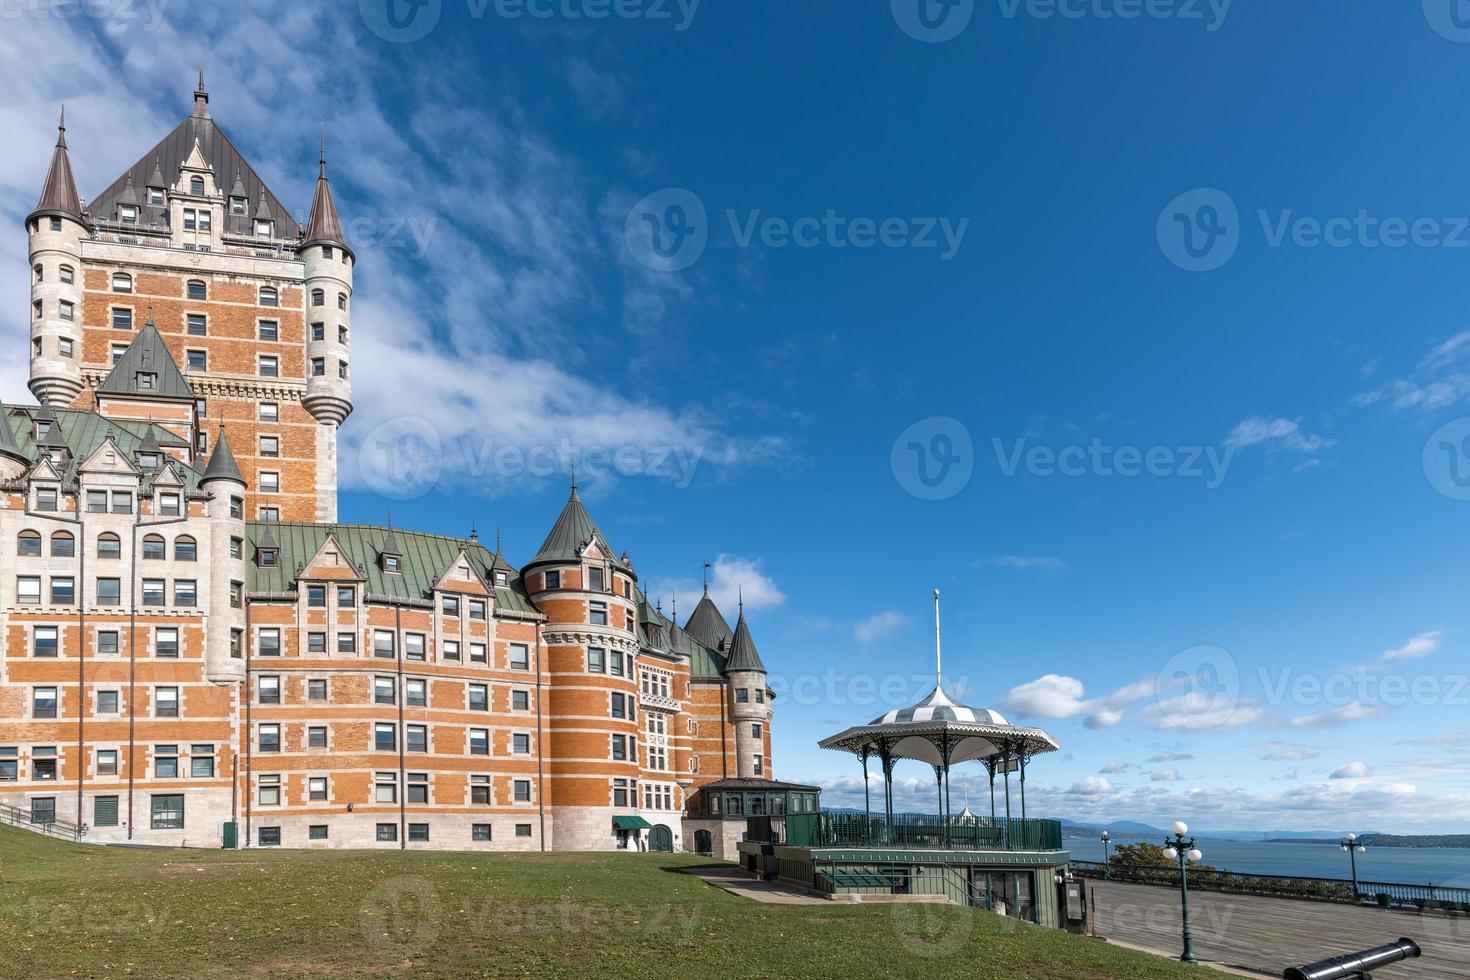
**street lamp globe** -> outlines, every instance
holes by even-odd
[[[1188,825],[1181,821],[1176,821],[1172,826],[1172,832],[1176,835],[1181,837],[1188,833]]]
[[[1188,861],[1192,864],[1196,864],[1203,860],[1203,856],[1202,851],[1196,848],[1191,850],[1186,854]]]
[[[1178,851],[1172,846],[1165,849],[1163,853],[1165,858],[1171,861],[1178,859]]]
[[[1340,851],[1345,853],[1351,850],[1347,844],[1341,844],[1340,847]]]
[[[1361,854],[1366,852],[1366,847],[1361,845],[1356,846],[1356,852]]]

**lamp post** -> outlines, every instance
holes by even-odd
[[[1193,965],[1198,962],[1193,950],[1189,916],[1187,881],[1187,865],[1200,862],[1203,856],[1193,838],[1186,840],[1184,835],[1188,833],[1188,826],[1182,822],[1175,822],[1172,827],[1173,838],[1165,840],[1164,856],[1172,861],[1177,860],[1179,866],[1182,915],[1183,949],[1180,958],[1182,962]]]
[[[1104,880],[1110,880],[1109,849],[1111,842],[1109,831],[1104,830],[1101,835],[1101,841],[1104,851]]]
[[[1358,877],[1356,869],[1356,856],[1366,851],[1366,847],[1358,843],[1357,835],[1349,832],[1339,843],[1340,850],[1349,854],[1351,863],[1353,895],[1355,901],[1360,900]]]

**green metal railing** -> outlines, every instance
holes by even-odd
[[[1390,883],[1359,880],[1354,894],[1354,883],[1347,879],[1231,872],[1224,870],[1190,868],[1189,888],[1208,891],[1382,906],[1470,913],[1470,888],[1437,886],[1433,884]],[[1160,867],[1108,864],[1106,875],[1112,881],[1173,886],[1178,880],[1178,870]],[[1068,865],[1076,875],[1093,878],[1104,878],[1104,866],[1101,862],[1071,861]]]
[[[33,831],[66,840],[79,841],[86,833],[86,826],[53,819],[36,819],[29,810],[5,804],[0,804],[0,823],[23,827]]]
[[[811,842],[810,846],[837,847],[866,847],[873,846],[962,850],[1062,850],[1062,829],[1059,821],[1031,819],[991,822],[987,819],[945,822],[938,817],[918,814],[895,814],[891,828],[884,816],[824,811],[819,814],[802,816],[816,818],[810,823],[803,821],[798,832],[792,825],[793,817],[787,817],[788,839],[794,843],[799,839]]]

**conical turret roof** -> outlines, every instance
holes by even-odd
[[[243,486],[247,485],[239,469],[229,445],[223,426],[221,426],[219,437],[212,455],[201,480],[201,485],[214,480],[230,480]]]
[[[766,669],[755,647],[743,609],[743,603],[724,671],[725,673],[740,672],[744,671],[765,673]]]
[[[627,571],[626,566],[616,558],[613,550],[582,503],[574,483],[570,497],[542,546],[527,568],[540,564],[558,562],[571,562],[580,560],[583,548],[589,543],[593,543],[614,565]]]
[[[69,159],[65,136],[64,109],[58,127],[58,137],[42,191],[31,217],[43,214],[62,215],[81,220],[81,205]]]
[[[303,245],[318,243],[332,243],[347,248],[344,238],[327,175],[323,142],[323,147],[319,161],[319,176],[316,184]]]
[[[707,585],[704,594],[684,627],[684,631],[706,647],[716,651],[724,651],[733,637],[731,629],[709,594]]]

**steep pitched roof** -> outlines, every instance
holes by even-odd
[[[81,220],[81,206],[69,158],[65,138],[64,109],[58,129],[58,137],[42,191],[32,217],[41,214],[58,214],[65,215]]]
[[[737,625],[724,669],[725,673],[741,671],[749,671],[765,673],[766,669],[754,645],[742,605]]]
[[[717,651],[724,650],[732,639],[733,635],[726,621],[709,595],[707,588],[694,612],[684,626],[684,631],[706,647]]]
[[[172,432],[154,423],[108,419],[92,410],[70,409],[55,410],[41,407],[0,406],[0,428],[10,429],[12,440],[26,459],[35,459],[39,448],[34,439],[34,421],[48,416],[55,424],[44,442],[46,446],[63,444],[68,448],[65,480],[74,480],[80,463],[90,457],[104,441],[111,439],[124,455],[134,459],[144,439],[150,434],[161,447],[186,448],[189,444]],[[187,464],[175,464],[188,490],[196,488],[200,478],[199,472]],[[4,435],[0,433],[0,443],[4,442]]]
[[[130,178],[136,186],[150,186],[157,161],[161,161],[163,175],[170,185],[177,179],[178,168],[189,156],[196,142],[206,163],[212,168],[216,185],[222,189],[231,186],[236,175],[244,191],[246,215],[225,215],[231,231],[246,232],[262,203],[269,209],[269,217],[278,223],[277,238],[299,237],[301,229],[284,206],[214,122],[207,109],[208,98],[200,85],[193,112],[90,202],[89,211],[99,220],[113,220]],[[168,208],[148,206],[140,209],[139,224],[145,226],[168,227]]]
[[[9,412],[0,412],[0,454],[24,463],[29,463],[31,458],[20,447],[12,430]]]
[[[319,174],[313,197],[310,214],[305,232],[305,244],[321,242],[338,244],[346,247],[345,242],[326,171],[324,143],[319,163]]]
[[[201,479],[201,483],[221,479],[231,480],[243,486],[248,485],[240,471],[229,445],[222,425],[219,437],[212,455]]]
[[[589,542],[595,543],[600,551],[616,566],[627,571],[626,565],[620,561],[583,505],[574,484],[568,501],[548,536],[528,568],[542,563],[579,561],[584,546]]]
[[[175,400],[194,400],[195,394],[169,352],[150,315],[141,330],[98,389],[99,394],[125,395]],[[144,390],[137,385],[139,374],[156,374],[156,387]]]

